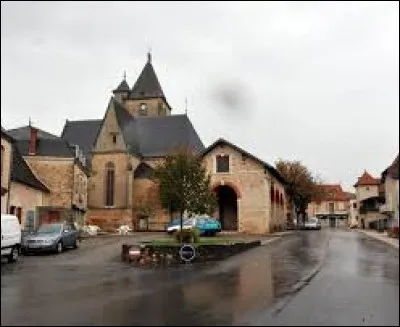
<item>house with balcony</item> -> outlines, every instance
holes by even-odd
[[[307,211],[308,217],[314,216],[318,218],[321,223],[321,226],[338,227],[344,227],[348,226],[350,215],[350,201],[356,197],[353,193],[345,192],[340,184],[324,184],[320,186],[320,191],[317,199],[315,198],[309,203]]]
[[[380,179],[374,177],[365,170],[363,174],[358,179],[354,186],[356,190],[356,196],[358,211],[357,219],[359,228],[366,229],[384,229],[387,223],[387,218],[380,210],[381,205],[385,203],[385,191]]]
[[[383,171],[381,175],[381,182],[384,188],[385,192],[385,199],[384,203],[380,207],[380,212],[386,216],[388,221],[387,226],[391,234],[392,233],[398,237],[399,221],[399,154],[397,156],[390,166]]]

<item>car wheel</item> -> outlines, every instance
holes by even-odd
[[[79,240],[76,238],[73,245],[73,248],[76,249],[79,247]]]
[[[16,262],[18,260],[19,256],[19,248],[17,247],[13,247],[11,252],[9,256],[8,257],[8,261],[9,263]]]
[[[59,254],[63,252],[63,246],[62,242],[58,242],[56,247],[56,251],[58,255]]]

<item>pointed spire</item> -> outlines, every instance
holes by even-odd
[[[153,67],[152,62],[152,58],[150,50],[147,55],[147,62],[134,85],[130,94],[130,98],[133,99],[156,98],[159,97],[165,98],[165,96]]]
[[[131,92],[128,84],[126,80],[126,71],[124,71],[123,79],[122,81],[116,89],[114,90],[113,91],[114,94],[117,93]]]

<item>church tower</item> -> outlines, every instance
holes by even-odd
[[[128,84],[126,81],[126,75],[124,72],[124,76],[123,80],[115,90],[113,90],[113,93],[115,98],[118,103],[123,104],[123,103],[129,95],[130,91],[130,89]]]
[[[147,61],[141,73],[123,103],[125,107],[131,115],[136,117],[141,116],[147,116],[151,117],[160,116],[166,116],[171,114],[171,109],[167,101],[154,69],[152,63],[152,57],[150,52],[147,56]]]

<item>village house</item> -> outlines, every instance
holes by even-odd
[[[87,202],[87,183],[88,171],[84,157],[79,149],[75,148],[71,148],[67,142],[59,137],[29,125],[7,131],[8,134],[12,136],[15,141],[15,146],[18,151],[23,157],[23,161],[17,157],[15,162],[17,166],[19,162],[26,162],[32,173],[31,178],[35,178],[44,187],[40,190],[47,193],[46,198],[39,202],[39,196],[36,197],[36,202],[23,195],[27,192],[16,183],[14,187],[15,191],[12,201],[20,207],[30,206],[31,209],[25,211],[24,215],[29,223],[29,227],[35,227],[43,223],[65,221],[73,221],[80,225],[84,224]],[[33,209],[33,203],[37,204],[35,209]],[[18,173],[19,167],[16,167]]]
[[[384,186],[385,192],[385,203],[380,206],[380,212],[386,215],[388,222],[388,227],[394,234],[398,236],[399,220],[399,154],[397,156],[391,165],[382,172],[381,177],[381,182]]]
[[[22,229],[34,227],[34,218],[37,207],[42,206],[47,202],[47,197],[49,193],[49,189],[38,179],[22,156],[15,144],[15,140],[7,133],[2,128],[2,142],[4,136],[10,146],[6,149],[2,143],[2,181],[9,181],[7,192],[3,202],[3,194],[2,197],[2,213],[15,214],[18,218]],[[7,173],[3,171],[7,166]],[[6,153],[10,156],[6,158]]]
[[[307,215],[319,218],[322,226],[337,227],[347,227],[351,221],[352,211],[352,202],[355,198],[354,194],[347,192],[345,192],[340,184],[324,184],[320,185],[321,191],[318,200],[314,199],[308,204]]]
[[[384,188],[379,178],[374,178],[365,170],[363,174],[358,179],[354,186],[356,190],[357,211],[358,209],[357,217],[358,227],[370,229],[378,229],[378,225],[383,224],[387,221],[385,215],[380,212],[379,208],[385,202]]]

